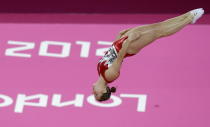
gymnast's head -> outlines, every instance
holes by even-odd
[[[110,89],[110,87],[106,85],[102,86],[98,85],[94,85],[93,88],[93,93],[95,97],[96,100],[99,101],[105,101],[109,99],[111,95],[111,93],[115,93],[116,92],[116,88],[115,87],[111,87]]]

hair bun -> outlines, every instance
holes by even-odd
[[[111,87],[111,92],[114,93],[116,92],[116,88],[115,87]]]

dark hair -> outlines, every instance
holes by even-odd
[[[103,94],[99,100],[100,101],[104,101],[109,99],[111,95],[111,93],[115,93],[116,92],[116,88],[115,87],[111,87],[111,89],[107,86],[106,88],[107,92]]]

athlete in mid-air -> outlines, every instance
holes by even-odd
[[[197,9],[195,9],[184,14],[161,22],[148,25],[140,26],[124,30],[120,32],[116,40],[108,50],[99,62],[97,68],[99,76],[98,80],[93,84],[93,92],[96,99],[96,100],[100,101],[104,101],[109,99],[111,95],[111,93],[116,91],[115,87],[110,88],[107,84],[112,82],[118,78],[120,74],[120,69],[124,58],[137,54],[140,50],[157,39],[171,35],[177,32],[189,24],[193,24],[204,14],[204,10],[201,8]]]

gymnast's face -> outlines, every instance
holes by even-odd
[[[95,97],[95,99],[99,101],[101,98],[103,94],[107,92],[106,87],[106,86],[94,84],[93,87],[93,93]]]

